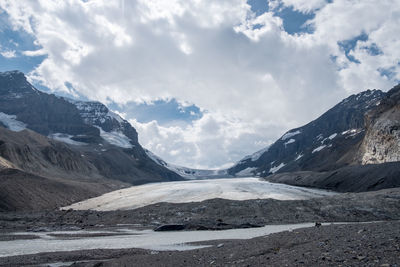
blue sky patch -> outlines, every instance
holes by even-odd
[[[364,33],[363,33],[352,39],[340,41],[338,43],[339,47],[344,51],[347,58],[352,62],[359,64],[360,62],[349,53],[356,47],[358,41],[367,41],[368,39],[368,35]]]
[[[397,73],[395,71],[395,67],[390,67],[392,68],[379,68],[377,69],[381,76],[385,77],[389,80],[391,80],[395,77]]]
[[[316,14],[312,13],[306,14],[295,10],[291,7],[286,7],[281,4],[276,10],[271,10],[274,14],[282,19],[283,23],[283,27],[286,32],[290,34],[312,33],[313,29],[310,25],[304,25],[307,21],[314,18]],[[267,0],[248,0],[247,3],[251,6],[251,10],[258,16],[266,12],[270,11]]]
[[[166,126],[189,124],[193,121],[201,118],[203,114],[199,107],[193,105],[187,106],[183,106],[174,99],[168,100],[157,100],[150,104],[145,103],[139,104],[132,102],[128,103],[125,105],[121,106],[114,103],[108,105],[111,109],[120,112],[125,113],[127,118],[134,118],[138,121],[142,123],[146,123],[155,120],[161,125]]]
[[[0,71],[17,70],[27,73],[31,71],[41,63],[47,56],[39,56],[29,57],[22,54],[23,51],[33,51],[42,48],[34,44],[34,37],[23,31],[15,31],[9,26],[8,19],[7,15],[4,13],[0,13],[0,52],[11,51],[15,51],[15,57],[9,58],[0,55]]]
[[[365,48],[369,54],[374,56],[381,55],[383,54],[382,50],[374,43],[368,47],[365,47]]]

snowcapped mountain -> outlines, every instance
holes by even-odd
[[[272,145],[252,155],[246,157],[240,161],[234,166],[228,170],[228,174],[239,176],[250,175],[266,176],[277,173],[299,171],[323,171],[336,169],[351,164],[356,164],[359,160],[357,149],[364,137],[366,131],[364,118],[366,113],[378,106],[381,101],[385,97],[385,93],[379,90],[368,90],[361,93],[348,97],[332,108],[315,120],[301,127],[288,131]]]
[[[117,114],[111,111],[103,104],[99,102],[89,101],[90,102],[72,100],[67,98],[62,98],[75,105],[84,121],[86,124],[91,125],[99,129],[100,133],[100,137],[110,144],[124,148],[131,148],[138,144],[138,135],[136,131],[130,124],[130,123],[123,119]]]
[[[106,106],[98,102],[88,102],[71,100],[42,92],[34,88],[26,79],[23,73],[16,71],[0,73],[0,125],[14,132],[23,132],[25,128],[33,131],[49,139],[46,146],[39,147],[28,142],[26,146],[31,148],[26,153],[35,153],[31,157],[42,163],[41,155],[46,156],[39,150],[48,149],[54,150],[55,157],[42,160],[56,165],[61,162],[56,169],[57,176],[67,177],[73,173],[78,177],[83,165],[92,170],[90,175],[107,179],[112,179],[134,184],[141,184],[151,182],[157,182],[183,179],[178,174],[156,163],[148,157],[145,151],[138,142],[138,135],[136,131],[128,122],[109,110]],[[33,172],[37,169],[36,173],[42,175],[50,175],[52,170],[46,162],[41,165],[26,169],[26,171]],[[69,160],[82,163],[69,165],[64,163],[67,150],[71,151]],[[2,153],[7,156],[8,151],[12,145],[7,143]],[[17,164],[24,171],[23,159],[19,159]],[[11,149],[22,149],[23,144],[16,143],[17,148]],[[63,147],[63,151],[56,152]],[[59,142],[65,144],[60,146]]]

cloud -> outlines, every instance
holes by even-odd
[[[16,51],[14,50],[8,50],[4,51],[1,51],[0,53],[3,57],[8,58],[14,58],[18,55],[16,55]]]
[[[139,132],[139,141],[154,153],[165,159],[174,158],[174,163],[183,166],[189,166],[202,169],[207,168],[214,168],[229,167],[245,154],[252,153],[260,147],[264,147],[268,145],[263,134],[266,130],[278,132],[280,128],[272,125],[257,129],[248,124],[230,120],[220,114],[211,114],[207,113],[200,119],[195,121],[191,124],[183,127],[176,126],[170,127],[166,127],[159,125],[157,121],[153,121],[146,123],[140,123],[133,119],[129,120]]]
[[[31,57],[40,56],[46,55],[47,54],[45,50],[43,49],[38,49],[40,50],[28,51],[30,50],[24,51],[23,50],[23,55]]]
[[[91,1],[71,0],[59,1],[20,1],[0,0],[0,8],[7,12],[12,28],[30,33],[42,49],[37,51],[24,51],[25,55],[48,54],[44,61],[30,73],[30,78],[54,91],[71,93],[75,91],[91,99],[123,105],[131,102],[150,103],[159,100],[175,99],[182,104],[195,105],[205,112],[203,117],[183,125],[162,125],[156,121],[142,123],[135,120],[134,114],[121,110],[138,130],[141,143],[169,162],[200,167],[215,167],[232,163],[270,143],[290,128],[299,126],[313,119],[349,94],[373,87],[388,90],[399,78],[399,37],[398,32],[400,5],[396,0],[377,1],[335,0],[294,1],[290,0],[270,1],[270,8],[291,7],[299,12],[315,14],[307,23],[312,30],[305,33],[290,35],[283,30],[283,20],[271,11],[255,14],[245,0],[198,1],[178,0],[165,2],[160,0],[116,1],[101,0]],[[351,40],[363,33],[367,35],[368,39],[358,41],[348,53],[360,62],[350,61],[338,42]],[[372,46],[380,49],[380,54],[369,53]],[[391,75],[382,75],[383,70],[390,70]]]

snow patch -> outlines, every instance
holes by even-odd
[[[5,125],[8,129],[12,131],[19,132],[25,129],[27,125],[24,123],[15,119],[18,117],[15,115],[9,115],[2,112],[0,112],[0,122]]]
[[[269,172],[274,174],[275,173],[286,165],[287,164],[282,163],[281,164],[275,167],[270,168],[270,171]]]
[[[348,130],[347,130],[341,133],[343,135],[352,134],[357,132],[357,129],[350,129]]]
[[[107,114],[107,116],[115,119],[120,123],[123,123],[124,121],[119,115],[109,110]]]
[[[331,135],[328,137],[328,139],[333,140],[337,135],[337,133],[335,133]]]
[[[323,146],[320,146],[316,148],[311,152],[314,153],[315,153],[320,151],[326,147],[326,145],[321,145]]]
[[[295,161],[296,161],[303,157],[304,155],[305,154],[300,154],[296,157]]]
[[[281,138],[282,141],[286,141],[285,140],[297,135],[301,133],[301,132],[302,131],[298,130],[294,132],[289,132],[283,135]]]
[[[100,135],[104,140],[113,145],[118,146],[124,148],[131,148],[134,146],[130,143],[130,139],[121,132],[118,131],[106,132],[100,127],[96,126],[94,126],[100,130]]]
[[[249,177],[247,176],[251,176],[255,175],[252,173],[258,168],[254,167],[249,167],[245,169],[240,171],[241,172],[236,173],[236,176],[241,176],[241,177],[245,176]]]
[[[55,134],[50,134],[48,137],[57,141],[58,141],[73,145],[86,145],[86,143],[75,141],[71,139],[74,136],[62,133],[53,133]]]
[[[362,129],[350,129],[341,133],[343,134],[341,135],[347,135],[346,138],[346,139],[350,137],[354,137],[355,136],[361,132],[362,132]]]
[[[295,142],[295,139],[291,139],[283,144],[286,146],[287,146],[287,145]]]
[[[263,154],[269,150],[269,146],[267,147],[262,149],[256,152],[251,155],[249,155],[243,158],[240,162],[247,161],[245,160],[251,159],[251,161],[257,161],[262,155]]]

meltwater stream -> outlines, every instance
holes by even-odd
[[[215,231],[192,231],[170,232],[157,232],[150,230],[135,230],[123,228],[111,231],[59,231],[38,233],[24,232],[14,233],[14,235],[35,235],[39,237],[38,239],[4,241],[0,241],[0,257],[4,257],[33,254],[47,252],[59,252],[98,249],[117,249],[138,248],[162,251],[163,250],[177,250],[181,251],[207,247],[209,245],[192,245],[191,242],[202,242],[215,240],[232,239],[248,239],[284,231],[313,226],[315,224],[309,223],[303,223],[301,224],[279,225],[270,225],[258,228],[238,229]],[[86,237],[89,234],[102,234],[100,233],[111,234],[107,236]]]

